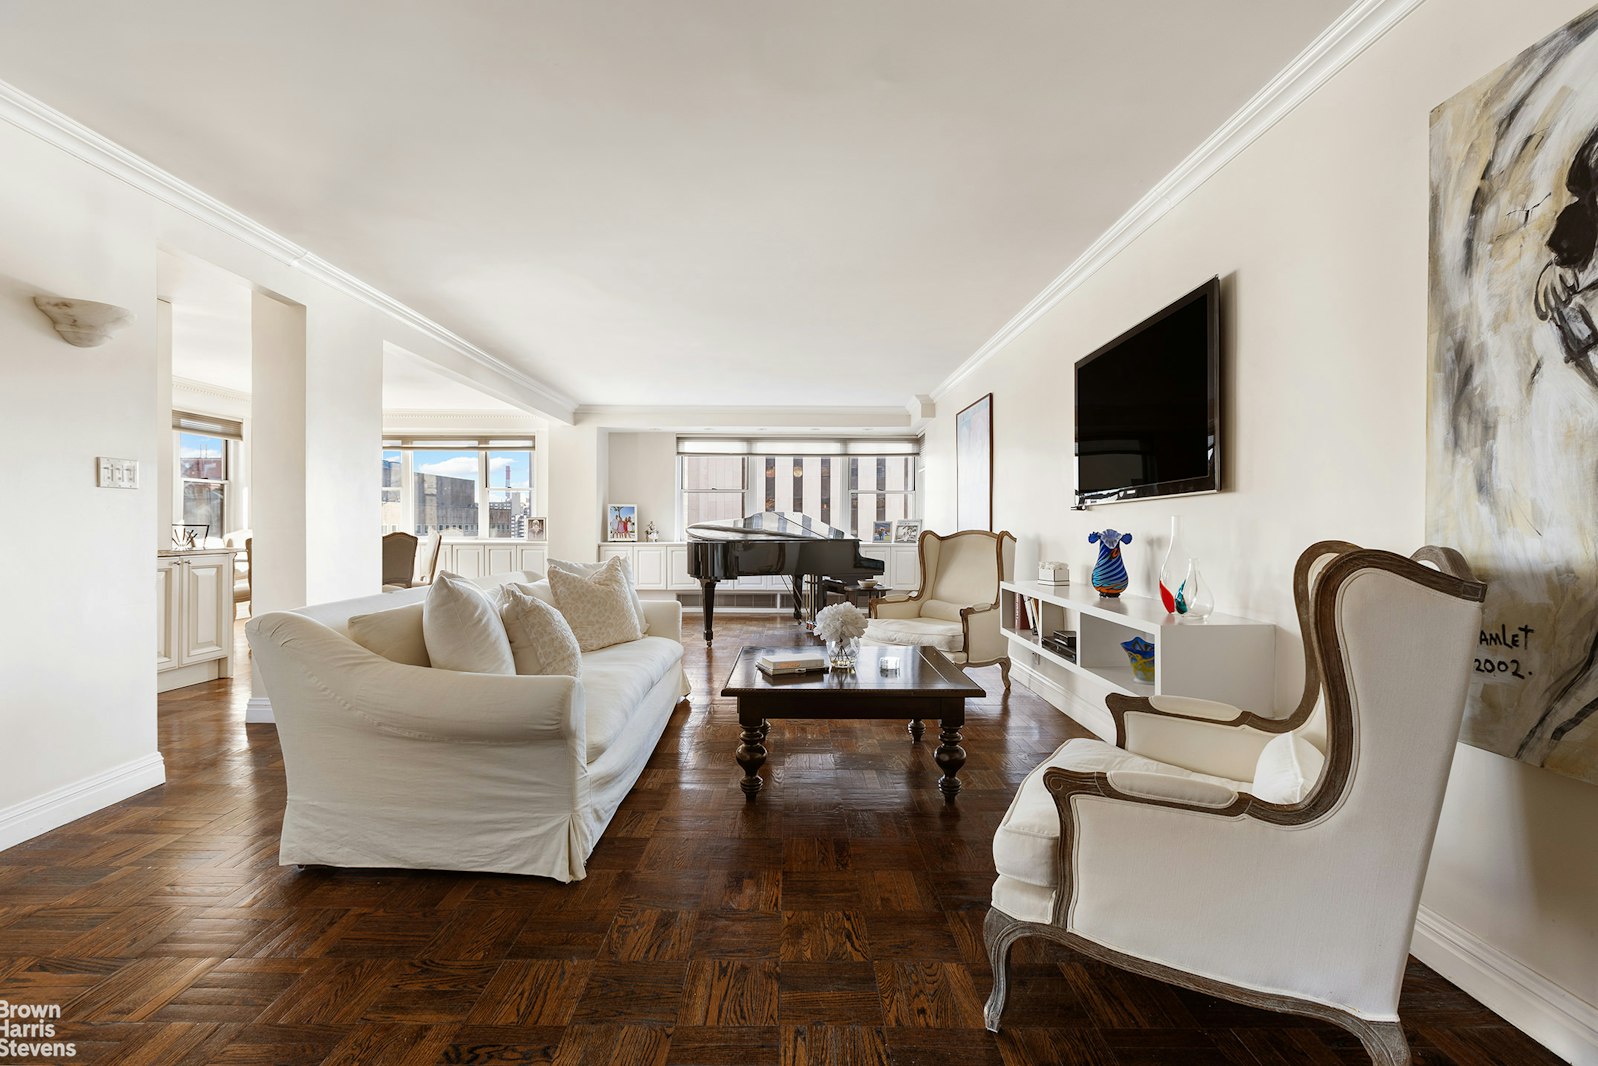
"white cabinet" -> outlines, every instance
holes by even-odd
[[[598,560],[603,562],[615,557],[625,558],[631,566],[636,588],[642,591],[690,590],[699,588],[698,582],[688,575],[688,547],[684,542],[603,542],[598,545]]]
[[[917,544],[863,543],[860,549],[862,556],[884,562],[884,572],[881,580],[893,590],[909,592],[919,587],[919,559]]]
[[[517,572],[532,572],[541,575],[547,568],[547,544],[502,538],[492,539],[453,539],[444,541],[440,551],[439,569],[470,578]]]
[[[234,610],[233,590],[234,550],[171,552],[158,554],[156,574],[157,645],[156,652],[157,689],[162,692],[231,675]]]

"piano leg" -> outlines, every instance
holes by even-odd
[[[702,597],[703,629],[704,638],[707,646],[713,644],[713,615],[716,580],[701,579]]]
[[[790,588],[792,596],[793,609],[792,613],[794,621],[802,621],[801,598],[803,594],[805,579],[804,575],[790,575]]]

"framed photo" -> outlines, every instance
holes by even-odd
[[[530,541],[547,541],[546,517],[532,517],[527,520],[526,539]]]
[[[993,433],[992,397],[991,392],[962,410],[956,415],[956,529],[992,530],[992,467]]]
[[[638,540],[637,507],[632,504],[609,504],[607,508],[607,540],[612,542],[625,541],[634,541]]]
[[[872,543],[888,543],[892,541],[893,521],[873,521],[872,526]]]
[[[901,544],[907,543],[912,544],[917,543],[921,530],[921,521],[914,519],[901,519],[893,522],[893,542]]]

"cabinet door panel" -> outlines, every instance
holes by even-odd
[[[666,572],[666,548],[659,546],[641,545],[635,548],[633,566],[636,585],[639,589],[662,590],[667,587]]]
[[[913,590],[919,586],[919,559],[917,545],[894,545],[891,549],[888,568],[887,579],[894,589]]]
[[[222,608],[224,600],[231,607],[232,560],[226,556],[211,556],[204,560],[183,560],[183,623],[182,660],[185,664],[220,657],[227,654],[227,644],[231,639],[231,628]]]
[[[518,548],[519,561],[517,569],[535,574],[541,577],[547,570],[547,549],[543,544],[535,545],[525,545]]]
[[[484,547],[487,570],[487,574],[503,574],[518,570],[516,545],[504,545],[488,545]]]
[[[667,548],[668,587],[674,589],[692,589],[698,587],[698,582],[688,573],[688,548],[685,544]]]
[[[454,545],[454,572],[462,577],[473,578],[485,576],[488,572],[485,546],[481,544],[469,544],[463,543]]]
[[[175,561],[160,561],[157,566],[156,579],[157,623],[156,671],[178,666],[180,641],[179,626],[182,615],[180,604],[181,591],[178,586],[182,566]]]

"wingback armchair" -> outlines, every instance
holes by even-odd
[[[1455,551],[1425,547],[1412,558],[1326,541],[1305,552],[1295,573],[1295,592],[1309,658],[1304,698],[1287,718],[1266,718],[1197,699],[1111,697],[1117,744],[1071,740],[1026,779],[994,839],[997,878],[984,932],[995,981],[985,1020],[997,1032],[1006,1000],[1009,950],[1022,937],[1041,935],[1104,962],[1234,1001],[1328,1020],[1356,1034],[1375,1064],[1398,1066],[1411,1062],[1396,1009],[1416,913],[1469,683],[1470,654],[1478,636],[1484,591]]]
[[[922,646],[937,648],[962,667],[1000,666],[1004,687],[1010,689],[1008,642],[999,630],[999,583],[1012,578],[1016,538],[1008,532],[966,530],[944,536],[927,530],[919,537],[920,587],[906,596],[886,596],[872,603],[864,644]]]

